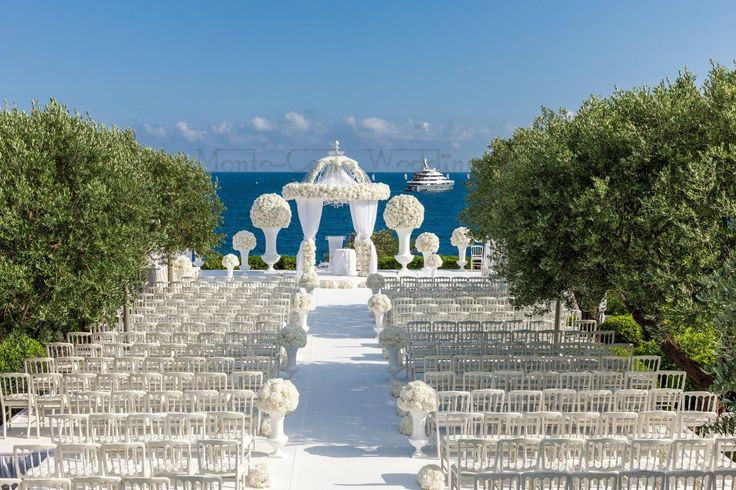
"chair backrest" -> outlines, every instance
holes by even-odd
[[[172,488],[179,490],[223,490],[223,485],[222,478],[218,476],[189,476],[177,475],[170,478]]]
[[[497,469],[501,471],[528,471],[537,468],[539,461],[539,452],[540,440],[529,438],[512,438],[498,440],[497,456],[498,462]]]
[[[28,479],[23,479],[20,484],[20,490],[71,490],[71,482],[69,479],[61,478],[30,478]]]
[[[92,476],[94,477],[77,477],[72,480],[72,490],[120,490],[120,477]]]
[[[146,457],[146,448],[144,443],[140,442],[103,444],[100,449],[100,453],[105,475],[110,476],[130,477],[131,476],[145,476],[147,473],[148,463]]]
[[[592,438],[585,441],[582,467],[589,471],[619,471],[625,468],[628,461],[628,456],[629,444],[627,439],[623,438]]]
[[[536,490],[540,489],[551,490],[568,490],[569,481],[569,477],[567,473],[554,471],[530,471],[522,474],[520,486],[520,490]]]
[[[96,476],[101,474],[102,470],[102,466],[99,457],[99,444],[88,443],[86,444],[63,444],[57,445],[55,456],[58,468],[59,475],[63,477],[73,478],[85,476]]]
[[[664,489],[666,484],[665,473],[661,471],[634,470],[632,471],[622,471],[619,475],[619,490],[641,490]]]
[[[76,444],[89,442],[89,419],[87,415],[83,414],[55,414],[49,416],[49,420],[51,429],[51,441],[56,444]]]
[[[59,476],[54,455],[55,449],[55,445],[17,445],[13,447],[13,468],[17,477],[48,478],[53,478]]]
[[[169,479],[164,477],[124,477],[121,481],[121,490],[169,490],[170,486]]]
[[[672,442],[668,467],[669,470],[703,470],[711,468],[714,452],[714,441],[707,439],[677,439]]]
[[[636,439],[631,441],[630,445],[629,460],[629,468],[633,470],[647,470],[658,471],[667,469],[670,457],[671,440],[663,439]]]
[[[489,473],[483,473],[475,474],[474,483],[475,490],[519,490],[522,474],[517,472]]]
[[[570,480],[570,490],[618,490],[618,474],[615,472],[595,472],[589,471],[587,472],[573,472],[569,474]]]
[[[573,471],[578,469],[582,461],[584,443],[584,439],[560,438],[546,438],[542,440],[540,447],[540,469],[544,471]]]
[[[665,477],[668,490],[684,490],[712,488],[712,475],[710,471],[684,470],[668,471]]]

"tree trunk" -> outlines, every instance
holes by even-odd
[[[167,255],[167,279],[169,284],[173,283],[174,281],[173,260],[171,255]]]
[[[707,390],[714,380],[712,375],[704,371],[702,367],[688,356],[671,335],[667,333],[662,338],[658,339],[659,345],[662,350],[675,365],[687,373],[687,377],[693,384],[697,390]],[[646,318],[641,311],[635,310],[631,313],[634,318],[642,327],[645,338],[651,339],[656,329],[656,324],[653,320]]]

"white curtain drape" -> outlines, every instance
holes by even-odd
[[[356,200],[349,203],[352,221],[355,230],[357,234],[356,241],[359,239],[370,239],[374,230],[377,215],[378,201],[374,200]],[[372,241],[370,241],[371,253],[368,274],[377,273],[377,255],[375,247]]]
[[[303,238],[297,256],[297,277],[301,276],[302,266],[302,249],[305,241],[310,240],[314,240],[320,224],[323,206],[323,199],[299,198],[296,201],[299,220],[303,234]]]

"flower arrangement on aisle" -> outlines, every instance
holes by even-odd
[[[397,380],[392,380],[390,384],[390,389],[391,393],[394,398],[398,398],[400,395],[401,389],[408,383]]]
[[[299,280],[300,286],[309,292],[320,286],[320,280],[315,270],[303,272]]]
[[[372,290],[373,294],[376,294],[384,287],[385,283],[384,277],[378,273],[373,273],[368,276],[366,280],[366,286]]]
[[[442,258],[437,254],[433,253],[426,259],[425,264],[428,269],[429,269],[431,278],[435,276],[437,270],[442,266],[443,262]]]
[[[233,249],[240,253],[241,270],[249,270],[249,262],[248,258],[250,251],[254,249],[257,243],[255,235],[251,232],[246,230],[239,230],[233,237],[232,241]]]
[[[411,415],[407,414],[401,418],[399,429],[400,434],[408,437],[412,435],[412,425]]]
[[[297,355],[298,349],[305,347],[307,343],[307,336],[305,331],[300,325],[288,325],[281,329],[277,335],[277,344],[286,349],[287,362],[284,370],[291,376],[298,370],[297,361]]]
[[[408,383],[401,389],[398,400],[398,407],[407,412],[418,411],[432,412],[437,410],[438,403],[437,392],[430,386],[421,380],[417,380]]]
[[[302,242],[301,248],[302,252],[302,270],[306,272],[311,271],[315,269],[316,261],[316,245],[314,239],[309,239]]]
[[[257,403],[259,410],[268,413],[271,421],[271,434],[269,437],[269,441],[275,451],[270,455],[276,457],[281,457],[281,448],[285,445],[288,440],[283,428],[284,417],[295,410],[299,402],[299,393],[295,386],[291,381],[278,378],[271,378],[263,384],[259,393]]]
[[[379,334],[379,344],[388,354],[389,365],[387,369],[390,374],[395,377],[401,370],[399,363],[399,352],[407,344],[407,335],[403,328],[394,325],[383,329]]]
[[[272,476],[270,468],[266,464],[260,463],[249,468],[247,479],[248,485],[254,488],[268,488],[271,486]]]
[[[436,391],[430,386],[424,382],[417,380],[409,383],[401,389],[397,403],[397,409],[411,413],[412,420],[412,434],[409,438],[409,442],[415,448],[414,457],[418,457],[422,455],[421,449],[427,444],[428,440],[425,429],[426,418],[429,412],[436,411],[438,406],[438,400]]]
[[[294,294],[292,302],[292,308],[297,313],[299,320],[299,327],[303,329],[306,333],[309,329],[307,322],[307,318],[308,312],[316,310],[316,303],[312,294],[303,289],[302,289]]]
[[[387,227],[394,230],[405,228],[414,229],[420,227],[424,219],[424,207],[415,197],[407,194],[402,194],[393,197],[387,203],[383,213],[383,217]]]
[[[224,256],[222,260],[222,264],[227,270],[227,277],[232,279],[233,275],[233,270],[240,265],[240,263],[236,255],[229,253]]]
[[[383,328],[383,321],[385,313],[391,310],[392,306],[390,298],[384,294],[378,293],[370,297],[367,304],[369,310],[374,314],[375,322],[374,330],[377,336]]]
[[[184,277],[194,277],[195,270],[189,257],[182,255],[175,258],[172,262],[172,267],[174,271],[174,276],[177,281]]]
[[[261,257],[268,266],[268,272],[274,272],[274,265],[280,258],[277,251],[277,238],[280,229],[288,227],[292,216],[291,210],[287,201],[277,194],[272,193],[270,194],[264,194],[256,198],[250,210],[250,217],[252,222],[255,227],[262,229],[266,241],[265,252]]]
[[[445,476],[440,466],[434,464],[430,464],[422,467],[417,475],[417,482],[422,490],[445,490]]]
[[[458,259],[457,263],[462,271],[467,262],[465,259],[467,247],[472,241],[468,227],[458,227],[453,230],[450,241],[453,246],[457,247],[458,251]]]
[[[410,249],[410,239],[412,230],[421,226],[424,219],[424,208],[420,202],[413,196],[409,195],[397,195],[389,200],[384,210],[383,216],[387,227],[396,231],[399,244],[398,254],[394,257],[402,266],[401,271],[405,273],[408,271],[407,265],[413,260]]]
[[[326,289],[351,289],[355,288],[354,282],[347,280],[341,281],[327,280],[322,283],[322,287]]]

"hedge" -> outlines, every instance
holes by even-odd
[[[205,262],[202,267],[203,270],[223,270],[226,268],[222,264],[222,259],[223,255],[220,253],[212,253],[205,258]],[[384,256],[378,258],[378,269],[391,270],[401,269],[401,265],[397,262],[393,256]],[[281,259],[275,264],[274,268],[278,270],[296,270],[296,258],[293,256],[281,256]],[[264,270],[268,267],[263,261],[260,256],[249,256],[248,262],[252,270]],[[457,262],[457,256],[453,256],[441,255],[443,262],[441,269],[459,269]],[[413,260],[408,266],[409,269],[418,270],[422,268],[423,260],[422,256],[415,256]]]

